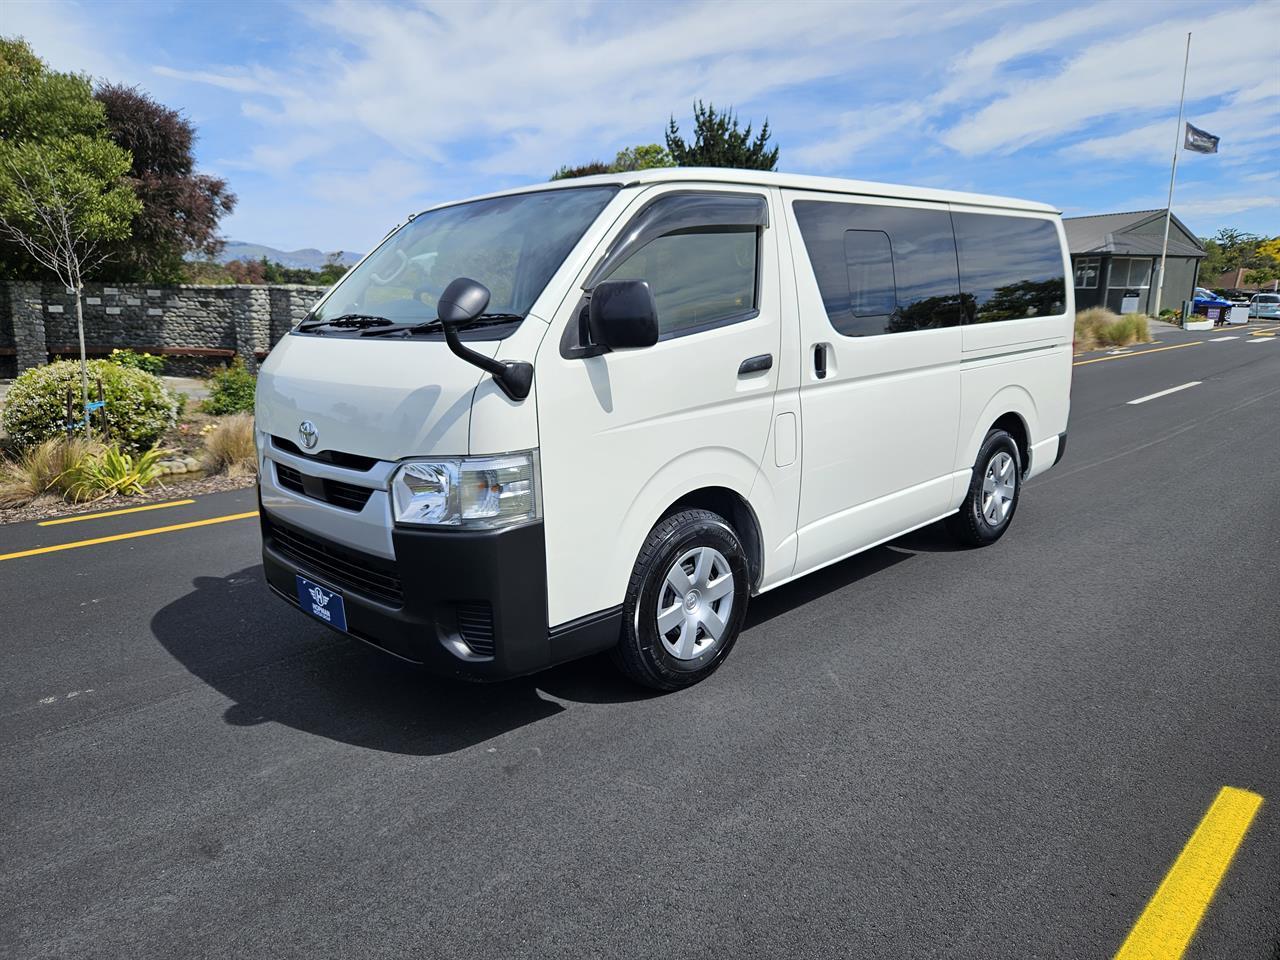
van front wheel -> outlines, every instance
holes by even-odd
[[[1017,444],[1005,430],[995,429],[987,434],[974,466],[969,489],[958,513],[948,518],[946,526],[955,539],[968,548],[992,544],[1003,535],[1012,520],[1021,490],[1022,465]]]
[[[638,683],[667,692],[693,685],[713,673],[738,639],[750,592],[749,570],[744,550],[734,530],[723,518],[707,510],[691,509],[664,518],[648,535],[633,569],[623,610],[623,630],[614,658],[623,672]]]

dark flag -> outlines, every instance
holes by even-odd
[[[1188,122],[1186,125],[1184,145],[1184,149],[1189,151],[1210,154],[1217,153],[1220,138],[1198,128]]]

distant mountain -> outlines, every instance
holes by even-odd
[[[284,251],[265,245],[238,241],[228,240],[217,259],[221,264],[236,260],[259,260],[265,256],[268,260],[279,263],[286,267],[318,270],[325,265],[329,252],[313,248],[308,248],[291,251]],[[339,261],[346,267],[355,263],[364,255],[349,251],[341,251]]]

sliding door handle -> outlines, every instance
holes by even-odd
[[[827,348],[826,344],[819,343],[814,345],[813,352],[813,366],[815,378],[821,380],[826,378],[828,372],[827,365]]]
[[[773,359],[771,354],[762,354],[743,360],[738,369],[738,377],[746,376],[746,375],[770,370],[773,364]]]

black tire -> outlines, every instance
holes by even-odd
[[[709,511],[691,508],[661,520],[647,536],[634,567],[623,608],[622,636],[614,652],[615,661],[626,676],[638,683],[658,690],[671,691],[694,685],[713,673],[731,650],[739,634],[750,595],[750,571],[745,552],[735,531],[722,517]],[[666,575],[682,557],[699,547],[712,547],[727,563],[732,576],[731,605],[719,640],[706,641],[706,650],[686,659],[677,658],[664,643],[657,624],[658,604],[668,590]],[[718,599],[712,605],[723,611],[723,599]],[[700,644],[705,633],[695,630]]]
[[[978,453],[972,473],[970,487],[958,512],[947,519],[946,526],[951,535],[963,546],[973,548],[990,545],[1000,539],[1012,521],[1021,492],[1023,466],[1019,449],[1011,435],[1000,429],[993,429],[987,435]],[[989,468],[1000,454],[1007,454],[1013,459],[1013,489],[1011,498],[1006,498],[1007,511],[1002,518],[992,522],[983,512],[984,496],[984,484]]]

